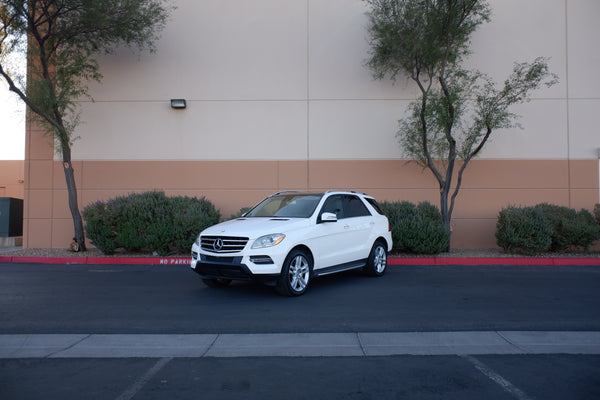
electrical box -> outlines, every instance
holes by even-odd
[[[0,197],[0,237],[18,237],[23,235],[23,200],[9,197]]]

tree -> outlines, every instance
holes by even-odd
[[[388,76],[394,80],[401,74],[407,74],[418,86],[420,93],[418,99],[410,103],[408,116],[400,120],[397,136],[406,156],[432,172],[439,185],[440,193],[440,208],[445,226],[449,229],[455,201],[461,187],[463,174],[470,161],[479,154],[496,129],[515,127],[518,116],[508,110],[513,105],[527,101],[532,90],[539,88],[544,83],[549,86],[557,82],[556,76],[550,73],[546,58],[538,58],[530,63],[516,63],[513,72],[506,80],[502,88],[497,88],[490,78],[478,71],[465,69],[460,65],[469,53],[470,35],[483,23],[489,21],[490,9],[485,0],[365,0],[370,7],[368,32],[371,46],[370,58],[367,63],[377,80]],[[456,184],[451,192],[455,172]]]
[[[109,54],[119,47],[126,46],[141,50],[147,49],[153,51],[159,33],[165,25],[170,11],[163,0],[0,0],[0,77],[6,81],[10,91],[14,92],[30,109],[29,117],[43,127],[55,140],[57,151],[61,153],[68,194],[69,206],[74,226],[74,236],[81,250],[85,250],[85,236],[82,220],[77,201],[77,194],[71,157],[75,129],[79,122],[78,103],[83,98],[89,98],[87,85],[89,81],[101,81],[102,77],[97,59],[100,54]],[[28,68],[27,81],[14,73],[8,60],[9,54],[27,49]]]

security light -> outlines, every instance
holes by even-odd
[[[186,100],[184,99],[172,99],[170,100],[171,104],[171,108],[176,109],[185,109],[186,107]]]

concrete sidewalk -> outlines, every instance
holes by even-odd
[[[554,354],[600,354],[600,332],[491,331],[475,331],[471,332],[370,332],[346,333],[231,334],[29,334],[10,334],[0,335],[0,358],[114,358],[145,357],[150,358],[173,357],[305,357],[420,355]]]

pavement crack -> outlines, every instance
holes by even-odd
[[[212,348],[220,336],[220,334],[216,334],[215,338],[214,339],[203,353],[200,357],[202,358],[206,356],[206,355]]]
[[[527,351],[516,344],[514,343],[500,332],[501,331],[496,331],[494,332],[510,345],[521,351],[523,353],[527,353]]]
[[[55,355],[62,352],[67,351],[81,343],[91,337],[94,334],[87,334],[87,335],[66,347],[55,351],[45,356],[44,358],[51,358]]]
[[[367,356],[367,354],[364,347],[361,339],[361,335],[360,332],[357,332],[356,334],[358,342],[359,345],[362,352],[363,356]]]

